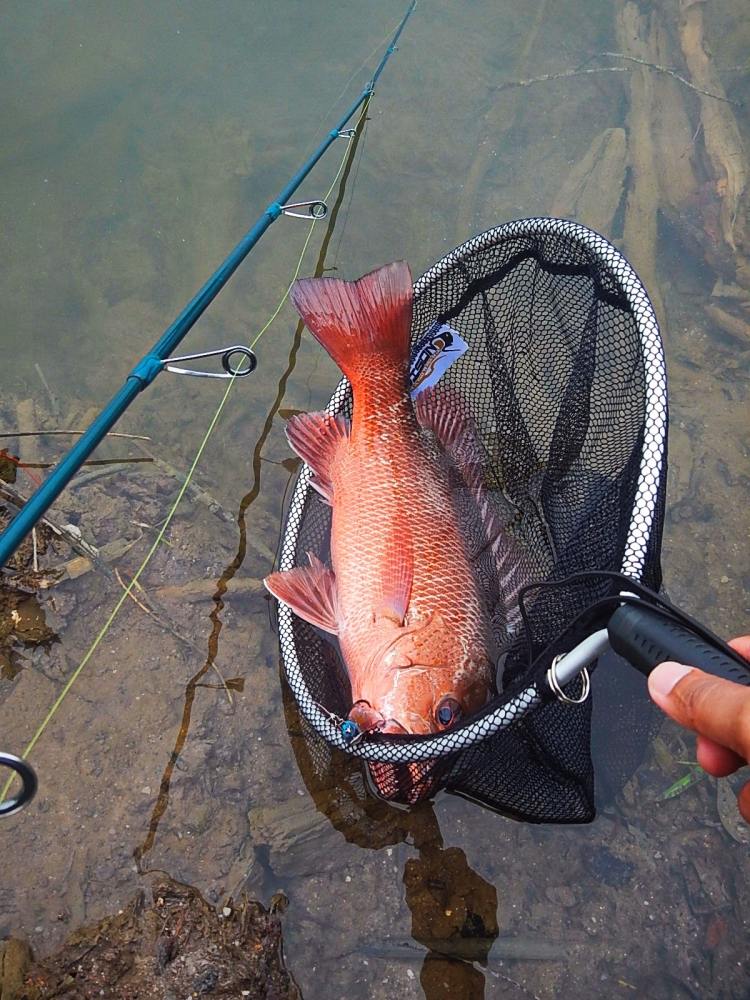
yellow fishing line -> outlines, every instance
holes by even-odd
[[[68,693],[104,638],[120,610],[139,580],[160,544],[194,475],[196,469],[236,381],[235,375],[230,380],[195,455],[186,477],[154,541],[136,572],[118,600],[109,616],[79,664],[70,676],[26,747],[22,756],[28,757],[52,720]],[[251,342],[249,347],[253,348],[279,315],[301,270],[304,258],[313,234],[315,223],[314,219],[310,226],[291,280],[273,313]],[[344,154],[332,183],[322,200],[329,198],[344,168],[348,155],[348,149]],[[4,801],[15,776],[11,774],[0,792],[0,804]],[[364,104],[357,125],[357,129],[365,117],[372,97],[368,97]]]
[[[273,313],[261,330],[251,342],[250,347],[253,348],[258,341],[274,321],[280,312],[290,293],[292,287],[300,272],[304,257],[314,229],[314,222],[310,227],[292,279]],[[343,170],[348,156],[348,149],[342,159],[333,181],[322,200],[327,201],[336,185]],[[357,129],[365,117],[371,99],[371,95],[365,100],[357,125]]]

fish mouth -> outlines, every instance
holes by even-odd
[[[412,733],[401,723],[397,720],[392,718],[385,721],[380,731],[384,733],[391,734],[412,735]]]
[[[386,721],[382,713],[374,709],[366,699],[359,699],[353,705],[349,712],[348,718],[357,725],[361,732],[368,732],[381,728],[385,725]]]
[[[410,731],[401,723],[393,718],[386,718],[381,711],[374,709],[366,699],[359,699],[352,707],[349,713],[348,718],[355,723],[362,732],[368,732],[377,731],[388,734],[401,734],[411,735]]]

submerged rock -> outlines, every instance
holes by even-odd
[[[574,219],[608,236],[612,236],[612,224],[622,197],[627,165],[627,146],[625,129],[620,128],[608,128],[595,137],[585,155],[573,168],[563,183],[552,205],[551,214],[558,217]]]

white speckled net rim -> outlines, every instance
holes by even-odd
[[[577,245],[602,272],[606,273],[627,301],[636,327],[645,394],[640,465],[620,571],[631,578],[641,580],[653,531],[660,531],[661,525],[655,523],[666,458],[667,404],[666,375],[662,343],[654,311],[642,283],[625,258],[602,236],[572,221],[549,218],[532,218],[514,221],[480,234],[448,254],[431,268],[415,283],[415,305],[442,276],[461,267],[463,262],[510,241],[554,237],[562,245]],[[532,684],[494,710],[458,728],[431,736],[364,739],[352,747],[345,743],[336,725],[320,710],[309,689],[296,647],[291,608],[279,603],[279,629],[281,649],[288,682],[303,715],[330,745],[365,760],[385,763],[426,762],[473,746],[512,724],[541,701],[536,685]],[[293,569],[303,513],[310,489],[310,469],[305,466],[300,473],[287,515],[279,569]],[[341,380],[329,404],[329,412],[339,413],[351,390],[346,380]]]

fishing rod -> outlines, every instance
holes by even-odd
[[[351,140],[354,130],[345,127],[361,106],[372,97],[377,83],[416,5],[416,0],[412,0],[374,73],[357,99],[280,192],[224,261],[128,375],[121,388],[88,427],[77,443],[73,446],[15,516],[0,537],[0,568],[4,565],[132,402],[165,368],[183,374],[220,378],[245,377],[255,369],[257,361],[251,349],[239,346],[173,358],[169,357],[271,225],[282,215],[312,220],[324,219],[329,209],[323,200],[291,202],[292,196],[336,139]],[[173,367],[172,362],[192,361],[220,354],[223,370],[220,374]]]
[[[292,202],[291,198],[325,153],[337,139],[353,140],[357,129],[345,127],[358,110],[364,107],[374,94],[376,85],[418,1],[411,1],[373,74],[356,100],[289,181],[223,262],[128,375],[121,388],[90,424],[74,447],[70,449],[0,535],[0,570],[140,392],[150,385],[162,370],[195,377],[231,379],[249,376],[257,366],[256,356],[250,348],[240,345],[175,357],[170,356],[192,327],[227,283],[239,266],[273,223],[282,215],[316,221],[326,217],[329,209],[324,199]],[[34,798],[38,785],[36,773],[26,760],[0,751],[0,768],[8,768],[21,780],[22,789],[16,796],[6,801],[0,793],[0,816],[12,815]],[[180,367],[177,363],[189,362],[217,356],[221,358],[222,372],[209,372]]]

